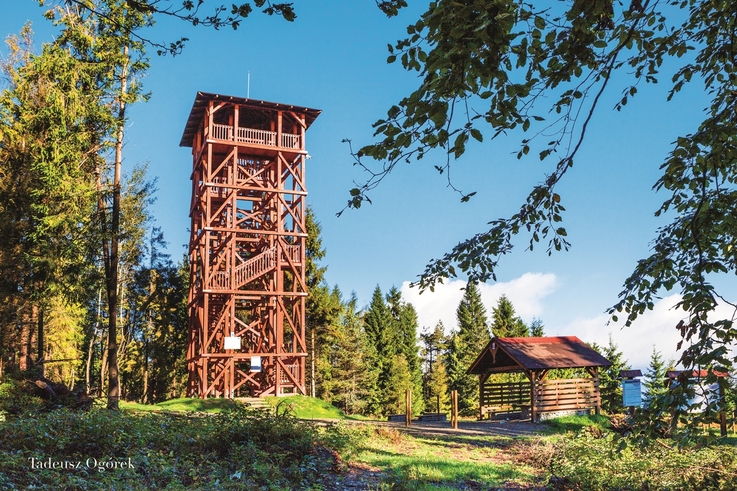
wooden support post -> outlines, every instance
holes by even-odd
[[[600,387],[600,383],[598,371],[598,367],[593,367],[591,372],[594,383],[596,397],[595,414],[599,415],[601,411],[601,402]]]
[[[537,416],[536,397],[537,393],[536,380],[536,374],[534,371],[530,373],[530,397],[531,407],[530,405],[531,422],[535,424]]]
[[[405,422],[405,426],[408,427],[411,425],[412,413],[412,394],[410,389],[407,389],[405,396],[406,407]]]
[[[458,427],[458,393],[456,389],[451,392],[451,422],[452,428],[457,429]]]
[[[485,404],[484,403],[484,380],[482,375],[479,375],[479,420],[483,420],[483,409]]]

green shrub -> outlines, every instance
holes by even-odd
[[[657,441],[646,447],[624,446],[622,441],[617,441],[611,433],[601,436],[585,431],[576,436],[569,435],[541,445],[552,445],[553,449],[547,448],[547,470],[549,474],[549,488],[556,490],[607,491],[621,490],[642,491],[724,491],[737,489],[737,448],[726,445],[698,448],[684,448],[670,447],[665,443]]]
[[[63,410],[14,418],[0,423],[0,489],[163,489],[167,490],[230,489],[281,490],[311,488],[324,470],[324,464],[315,455],[316,431],[312,426],[301,422],[289,414],[271,416],[236,406],[214,415],[144,413],[136,415],[99,409],[82,412]],[[34,462],[40,465],[47,461],[79,463],[78,468],[32,468]],[[102,468],[94,463],[131,463],[116,469]]]

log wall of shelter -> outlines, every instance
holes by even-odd
[[[533,395],[534,406],[537,413],[559,411],[585,409],[591,409],[600,406],[600,397],[598,379],[586,378],[579,378],[575,379],[567,379],[535,381]]]
[[[492,411],[496,414],[511,413],[519,410],[521,406],[530,404],[530,388],[531,386],[529,382],[513,382],[509,383],[484,383],[482,387],[481,397],[482,417],[484,412],[483,407],[496,408]]]

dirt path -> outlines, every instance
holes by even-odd
[[[529,422],[487,421],[459,421],[459,429],[453,429],[448,422],[425,422],[413,421],[410,427],[405,427],[404,422],[342,420],[343,424],[369,425],[409,435],[413,437],[437,439],[450,446],[469,447],[492,447],[505,450],[492,458],[495,463],[514,463],[517,459],[517,438],[545,434],[546,425],[533,424]],[[385,470],[356,462],[345,462],[342,471],[325,477],[325,489],[353,491],[374,491],[380,489],[380,484],[385,476]],[[494,489],[506,491],[537,490],[545,489],[540,487],[526,487],[517,485],[511,484]],[[337,420],[321,420],[318,424],[337,424]],[[462,485],[459,489],[476,491],[477,487]],[[490,437],[488,436],[501,437],[498,441],[475,437]]]
[[[460,436],[493,436],[513,438],[540,435],[545,434],[547,426],[539,424],[534,424],[528,421],[459,421],[458,429],[453,429],[448,422],[427,422],[413,421],[410,427],[405,427],[404,422],[397,422],[369,420],[365,421],[341,420],[340,422],[346,424],[368,424],[377,426],[393,428],[399,431],[415,436],[443,437]],[[336,424],[339,420],[312,420],[320,424]]]

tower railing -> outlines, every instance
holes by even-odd
[[[234,126],[221,124],[213,124],[213,131],[212,135],[213,139],[232,141],[243,143],[257,144],[277,147],[277,133],[272,131],[243,127],[238,127],[234,135]],[[281,140],[281,147],[286,148],[301,149],[301,139],[299,135],[283,133]]]

